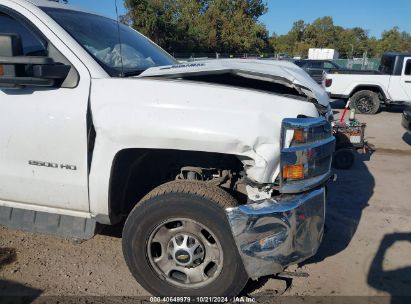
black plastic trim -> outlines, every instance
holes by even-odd
[[[3,84],[21,86],[29,85],[40,86],[46,86],[46,87],[55,85],[54,84],[54,80],[48,79],[37,78],[29,77],[11,77],[13,78],[0,77],[0,85]]]
[[[53,59],[48,57],[30,56],[0,56],[0,64],[6,64],[4,65],[11,64],[9,65],[14,64],[33,65],[44,65],[53,64],[54,60]]]
[[[369,88],[378,89],[378,90],[382,95],[385,101],[387,100],[387,96],[385,95],[384,91],[380,86],[376,85],[369,85],[364,84],[364,85],[361,84],[357,86],[352,90],[350,95],[348,96],[351,97],[356,93],[362,90],[368,90]]]

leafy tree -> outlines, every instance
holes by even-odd
[[[257,53],[270,52],[285,53],[296,56],[307,57],[309,48],[333,48],[337,50],[342,58],[360,57],[365,52],[370,56],[378,57],[387,51],[411,51],[411,36],[395,27],[383,33],[381,39],[370,37],[367,30],[359,27],[345,28],[335,25],[332,17],[328,16],[316,19],[311,24],[298,19],[287,34],[283,35],[272,34],[270,38],[265,26],[258,19],[267,12],[267,5],[261,0],[124,0],[125,5],[128,10],[127,14],[121,17],[121,21],[130,25],[150,38],[170,52],[183,52],[188,53],[197,52],[242,53]]]
[[[367,31],[361,28],[357,27],[352,29],[342,29],[337,35],[337,41],[335,47],[339,52],[341,56],[346,57],[362,56],[363,52],[369,52],[370,50],[368,43],[369,39]]]
[[[292,54],[293,52],[293,43],[292,38],[288,35],[282,35],[278,36],[278,35],[274,33],[271,37],[270,40],[270,45],[274,51],[274,52],[279,53],[285,53]]]
[[[411,37],[408,33],[404,32],[400,32],[399,27],[395,27],[387,31],[384,31],[381,38],[377,44],[377,53],[380,54],[384,52],[391,51],[399,51],[404,52],[411,51]]]
[[[316,19],[313,23],[308,25],[304,33],[306,41],[315,47],[322,48],[333,48],[336,43],[336,37],[335,28],[332,17],[327,16],[325,17]]]
[[[122,21],[127,23],[152,39],[170,52],[193,52],[198,51],[225,52],[260,52],[266,50],[268,45],[268,33],[264,25],[257,20],[268,10],[261,0],[239,0],[235,1],[215,0],[125,0],[125,5],[128,10],[127,15],[122,17]]]
[[[277,52],[284,52],[291,55],[307,57],[309,48],[333,48],[337,50],[342,58],[361,57],[365,52],[370,57],[380,57],[385,51],[396,51],[407,52],[411,51],[411,38],[410,34],[401,31],[396,27],[383,33],[381,39],[377,39],[374,37],[370,37],[368,31],[360,27],[356,27],[349,29],[334,25],[333,19],[330,17],[317,18],[312,24],[307,24],[300,20],[296,22],[288,33],[280,36],[275,34],[270,37],[270,46]]]

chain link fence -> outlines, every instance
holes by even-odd
[[[357,59],[341,59],[333,60],[342,67],[347,69],[360,70],[378,70],[380,63],[380,59],[370,58],[361,58]]]
[[[197,61],[202,60],[219,59],[236,58],[259,59],[263,58],[267,59],[269,58],[274,59],[276,54],[272,53],[261,54],[239,53],[234,54],[226,53],[172,53],[172,55],[176,58],[181,61]]]

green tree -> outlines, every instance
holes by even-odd
[[[335,25],[331,17],[317,18],[312,24],[306,24],[303,20],[296,21],[290,31],[284,35],[279,35],[273,34],[270,38],[270,45],[276,52],[287,53],[291,55],[307,57],[309,48],[334,48],[339,52],[341,58],[361,57],[365,53],[370,57],[380,57],[385,51],[396,51],[407,52],[411,51],[411,36],[406,32],[402,32],[396,27],[383,33],[381,39],[370,37],[368,31],[359,27],[348,29]]]
[[[307,26],[303,20],[297,20],[299,21],[294,22],[292,27],[288,34],[293,42],[302,42],[304,38],[304,36],[306,29]]]
[[[355,56],[361,56],[365,52],[370,52],[371,50],[368,44],[369,40],[368,33],[367,31],[358,27],[350,29],[342,29],[336,33],[336,42],[335,47],[339,52],[342,57],[351,58]]]
[[[276,35],[275,33],[271,36],[270,41],[270,45],[273,51],[277,53],[285,53],[292,54],[293,52],[293,43],[292,38],[288,35]]]
[[[400,32],[399,27],[395,27],[391,29],[383,32],[381,39],[378,42],[376,47],[377,49],[377,54],[380,55],[385,52],[390,51],[408,52],[411,51],[411,35],[405,32]]]
[[[368,31],[360,27],[346,28],[335,25],[332,17],[328,16],[316,19],[311,24],[298,19],[287,34],[283,35],[272,34],[270,38],[266,28],[258,19],[267,12],[267,5],[260,0],[124,0],[128,13],[120,19],[130,25],[150,38],[170,52],[208,52],[231,53],[255,53],[270,52],[285,53],[296,56],[307,57],[309,48],[333,48],[337,50],[342,58],[360,57],[366,52],[370,56],[380,57],[385,51],[411,51],[411,36],[395,27],[383,33],[381,39],[370,37]]]
[[[303,20],[299,20],[294,22],[293,26],[289,32],[285,35],[280,36],[273,34],[270,39],[270,45],[275,52],[280,53],[285,53],[298,55],[303,56],[306,51],[307,44],[303,41],[306,28],[306,24]]]
[[[333,48],[335,45],[337,40],[336,37],[336,29],[334,25],[332,17],[328,16],[316,19],[313,23],[308,25],[305,31],[305,41],[309,43],[314,47],[323,48]]]
[[[258,22],[258,18],[267,10],[261,1],[252,1],[248,0],[238,1],[215,0],[210,2],[205,15],[207,19],[207,23],[211,25],[210,31],[212,39],[209,45],[211,49],[220,52],[258,52],[266,49],[268,37],[267,31],[263,25]]]
[[[266,50],[268,45],[268,33],[264,25],[259,22],[258,18],[267,12],[267,6],[260,0],[239,0],[235,1],[217,0],[167,0],[163,1],[157,0],[125,0],[125,5],[128,10],[128,14],[121,19],[149,37],[170,52],[191,52],[195,51],[222,52],[260,52]]]

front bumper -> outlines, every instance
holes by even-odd
[[[298,263],[314,255],[317,251],[323,236],[325,216],[325,187],[296,195],[285,195],[278,200],[270,199],[225,210],[242,260],[249,277],[254,279],[264,276],[281,272],[288,265]]]
[[[411,110],[407,110],[403,112],[402,122],[402,126],[409,132],[411,133]]]

